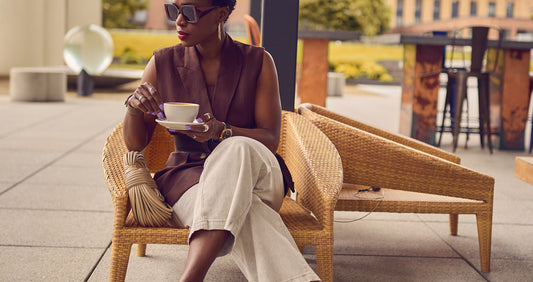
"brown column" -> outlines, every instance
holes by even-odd
[[[442,65],[442,57],[443,55],[442,46],[420,45],[404,45],[404,59],[402,89],[400,125],[400,133],[412,137],[430,144],[435,144],[435,133],[438,97],[438,93],[440,85],[439,80],[439,75]]]
[[[524,150],[524,135],[528,112],[530,95],[529,82],[529,74],[530,50],[522,50],[506,49],[505,52],[504,62],[501,107],[500,142],[500,149],[517,150]],[[491,101],[491,115],[492,109],[498,101]]]
[[[319,39],[305,38],[303,41],[303,47],[301,73],[301,77],[298,87],[298,93],[301,103],[310,103],[322,106],[325,106],[327,95],[328,54],[328,49],[329,39]]]

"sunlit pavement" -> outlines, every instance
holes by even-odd
[[[0,203],[0,281],[108,281],[113,213],[111,199],[102,175],[101,154],[105,138],[124,115],[123,99],[128,96],[128,88],[118,93],[114,90],[82,97],[70,92],[63,103],[16,103],[9,100],[7,80],[0,81]],[[479,272],[479,255],[475,217],[471,215],[460,215],[458,236],[449,235],[448,215],[393,214],[375,213],[363,219],[349,223],[335,223],[334,269],[334,281],[530,281],[533,274],[533,187],[514,177],[514,160],[516,156],[526,156],[526,152],[494,150],[493,156],[479,146],[479,137],[472,135],[465,150],[463,135],[456,153],[461,157],[464,166],[492,176],[496,178],[493,224],[491,273]],[[397,133],[399,126],[400,86],[359,85],[346,87],[343,97],[328,97],[327,106],[331,110]],[[183,269],[187,250],[187,246],[148,245],[147,257],[136,257],[133,248],[127,275],[128,281],[176,281]],[[208,274],[206,281],[246,281],[228,255],[217,260]],[[337,212],[336,218],[343,221],[360,218],[364,213]],[[310,265],[316,270],[314,250],[306,247],[305,255]],[[451,151],[451,137],[448,133],[443,139],[443,149]]]

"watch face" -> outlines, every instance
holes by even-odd
[[[231,130],[229,129],[224,129],[223,134],[222,132],[222,137],[225,139],[231,137]]]

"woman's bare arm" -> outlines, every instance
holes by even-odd
[[[141,81],[141,85],[137,88],[132,96],[127,101],[132,108],[127,111],[124,120],[124,127],[123,129],[125,142],[129,151],[142,151],[147,145],[151,139],[156,124],[155,120],[157,115],[161,115],[162,111],[159,105],[163,105],[161,99],[157,91],[157,80],[155,62],[153,56],[145,68]]]

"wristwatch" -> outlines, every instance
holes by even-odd
[[[221,133],[219,139],[219,140],[223,140],[228,138],[232,136],[232,130],[230,125],[225,122],[223,122],[224,128]]]

